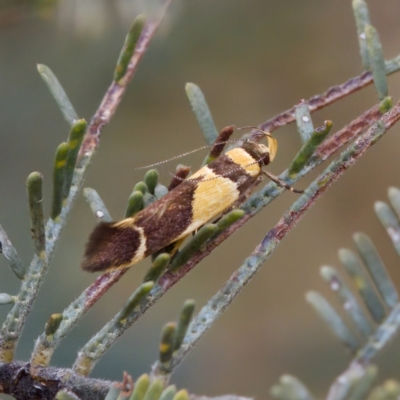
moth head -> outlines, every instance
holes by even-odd
[[[274,160],[277,150],[277,140],[268,133],[266,133],[268,145],[251,141],[250,140],[243,142],[242,147],[245,150],[261,165],[259,166],[267,165]]]

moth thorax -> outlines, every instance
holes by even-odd
[[[261,144],[249,141],[245,141],[242,145],[241,147],[256,161],[257,161],[260,166],[267,165],[271,162],[270,157],[270,151],[268,147],[263,144]]]

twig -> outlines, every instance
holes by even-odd
[[[79,397],[88,400],[97,400],[105,397],[112,383],[111,381],[83,377],[75,373],[70,369],[66,369],[51,367],[41,368],[36,370],[36,376],[31,376],[29,368],[29,364],[21,362],[12,362],[8,364],[0,364],[0,382],[1,392],[12,395],[18,399],[30,399],[53,400],[58,391],[63,389],[68,390],[74,393]]]
[[[2,226],[0,224],[0,252],[3,253],[8,262],[10,267],[14,273],[19,279],[23,279],[25,274],[25,268],[15,248],[12,244]]]
[[[59,327],[50,338],[45,332],[40,335],[35,344],[31,359],[31,363],[34,368],[37,365],[44,366],[49,364],[55,349],[76,324],[107,290],[123,276],[127,272],[127,268],[106,273],[100,276],[76,299],[62,312],[63,318]]]
[[[144,283],[136,289],[134,293],[130,297],[119,312],[115,315],[113,319],[106,324],[96,335],[91,338],[79,352],[73,367],[73,370],[85,376],[90,373],[99,359],[104,353],[107,348],[104,343],[113,343],[121,335],[121,326],[124,326],[129,316],[137,306],[141,299],[147,296],[150,291],[154,286],[154,282],[150,281]],[[111,337],[114,340],[110,340]]]
[[[308,105],[310,112],[314,112],[361,89],[369,84],[373,83],[373,77],[371,72],[365,71],[360,75],[350,79],[342,84],[330,88],[325,92],[319,95],[314,95],[303,103]],[[295,114],[296,106],[295,106],[275,116],[259,125],[261,129],[272,132],[280,127],[284,126],[295,121]],[[387,75],[397,72],[400,68],[400,55],[385,63],[385,70]],[[255,130],[249,133],[249,135],[253,140],[257,140],[259,138],[260,132]]]

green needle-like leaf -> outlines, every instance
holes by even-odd
[[[163,391],[159,400],[173,400],[174,397],[176,393],[176,389],[175,385],[170,385]]]
[[[365,374],[356,382],[351,390],[350,394],[348,395],[347,400],[362,400],[366,399],[376,378],[378,373],[378,368],[374,365],[370,365],[366,367]]]
[[[218,227],[214,224],[206,224],[198,231],[175,257],[171,263],[169,269],[171,272],[175,271],[185,264],[198,249],[210,238],[218,231]]]
[[[168,253],[161,253],[156,257],[152,263],[152,265],[149,270],[145,276],[142,282],[146,282],[151,281],[156,282],[165,270],[169,262],[171,257]]]
[[[183,389],[179,391],[175,394],[173,400],[189,400],[189,395],[187,391],[188,390]]]
[[[187,330],[192,318],[194,312],[195,306],[195,300],[186,300],[183,306],[181,311],[179,320],[176,331],[173,349],[173,351],[178,351],[181,346],[186,334]]]
[[[144,208],[144,201],[143,194],[141,191],[137,190],[132,192],[130,196],[129,195],[128,204],[125,213],[125,218],[129,218],[134,216],[135,215]]]
[[[142,182],[138,182],[134,187],[133,191],[141,191],[143,195],[148,192],[148,188],[146,184],[147,183]]]
[[[301,137],[303,143],[306,143],[311,137],[314,132],[314,127],[309,109],[308,105],[303,102],[295,108],[295,115],[297,127],[299,133]]]
[[[374,80],[375,88],[377,92],[379,100],[383,100],[384,98],[388,96],[388,86],[385,68],[385,62],[382,48],[378,33],[376,29],[370,25],[365,26],[365,31],[369,56],[370,65]]]
[[[159,176],[157,171],[156,169],[152,169],[148,171],[147,171],[144,178],[144,182],[146,183],[148,190],[149,193],[153,195],[155,194],[155,188],[158,183]]]
[[[144,207],[145,208],[156,201],[157,199],[156,197],[148,192],[143,195]]]
[[[70,189],[72,182],[74,171],[77,158],[80,148],[86,129],[87,124],[85,120],[81,119],[74,122],[72,126],[69,134],[68,143],[68,154],[65,172],[64,198],[64,199],[68,197]]]
[[[149,375],[145,374],[144,374],[138,378],[134,385],[134,389],[132,394],[130,400],[143,400],[146,393],[150,385],[150,380]]]
[[[368,400],[398,400],[400,393],[400,384],[394,380],[388,380],[381,386],[379,386],[373,390],[368,398]]]
[[[176,325],[173,321],[165,325],[162,331],[162,335],[160,344],[159,353],[159,358],[160,362],[164,365],[170,361],[172,357],[172,355],[174,348],[174,342],[176,330]]]
[[[397,216],[398,219],[400,219],[400,189],[399,189],[395,187],[390,187],[388,190],[388,195],[390,203]]]
[[[361,263],[357,257],[352,251],[345,249],[339,249],[339,258],[348,273],[353,279],[358,290],[374,320],[378,323],[382,321],[385,315],[385,311],[379,298],[373,288],[365,272]]]
[[[64,90],[56,77],[53,73],[50,68],[42,64],[38,64],[37,68],[40,75],[48,87],[63,115],[67,122],[71,125],[79,118],[76,112]]]
[[[340,341],[354,353],[355,353],[359,346],[357,340],[345,324],[342,319],[323,296],[316,292],[307,292],[306,297],[307,301],[311,304],[321,318],[325,321],[328,326],[332,331],[340,340]]]
[[[391,97],[390,96],[386,96],[380,103],[379,106],[379,110],[382,115],[389,111],[393,106],[393,102]]]
[[[185,87],[186,93],[190,102],[192,108],[202,132],[208,145],[212,145],[216,140],[218,136],[218,130],[217,130],[207,103],[203,94],[200,88],[196,84],[192,83],[187,83]]]
[[[51,217],[54,221],[60,214],[62,209],[64,195],[65,175],[68,153],[68,144],[64,142],[58,146],[56,153],[54,168],[53,177],[53,200],[51,213]]]
[[[154,194],[157,200],[164,196],[168,193],[168,189],[167,187],[163,185],[158,183],[155,188],[154,190]]]
[[[243,217],[245,213],[244,210],[238,209],[234,209],[220,218],[220,219],[216,224],[218,228],[218,232],[222,232],[234,223]]]
[[[6,293],[0,293],[0,305],[4,305],[11,304],[15,303],[15,302],[18,298],[17,296],[13,296]]]
[[[272,387],[270,392],[272,396],[280,400],[313,400],[313,397],[303,383],[295,377],[290,375],[285,375],[280,378],[280,382]]]
[[[345,310],[350,316],[359,331],[363,334],[364,338],[368,338],[372,332],[373,328],[366,315],[357,302],[351,291],[344,282],[338,273],[334,268],[327,266],[323,266],[321,269],[321,275],[325,281],[327,281],[332,291],[336,292]]]
[[[120,322],[122,323],[136,307],[139,303],[141,299],[147,295],[150,292],[154,285],[154,282],[145,282],[132,294],[125,304],[123,308],[120,312],[117,317]]]
[[[129,63],[135,50],[136,46],[141,34],[145,24],[146,20],[145,15],[139,15],[133,22],[129,31],[127,35],[116,66],[114,74],[114,81],[119,82],[125,75],[129,65]]]
[[[0,224],[0,252],[4,255],[8,262],[10,267],[14,273],[19,279],[23,279],[25,272],[25,268],[16,250],[12,244],[2,226]]]
[[[375,203],[374,208],[377,215],[381,223],[386,230],[398,255],[400,255],[400,223],[399,219],[395,214],[391,208],[385,203],[380,201]]]
[[[117,400],[119,395],[121,391],[121,389],[113,384],[112,385],[105,399],[106,400]]]
[[[388,274],[386,269],[377,251],[370,238],[366,235],[362,233],[356,233],[353,237],[359,252],[375,283],[382,297],[390,308],[393,308],[399,301],[398,295],[394,285]]]
[[[362,63],[365,70],[370,70],[370,64],[368,46],[367,46],[365,30],[366,26],[370,25],[370,20],[368,8],[367,3],[363,0],[353,0],[352,3],[354,16],[355,18],[359,43],[360,53],[362,59]]]
[[[145,395],[144,400],[159,400],[160,397],[164,387],[162,380],[158,379],[155,379],[150,385],[150,386]]]
[[[40,258],[44,257],[45,253],[45,226],[43,208],[43,195],[42,190],[43,176],[38,172],[33,172],[28,176],[26,185],[27,189],[31,224],[31,232],[35,247],[36,255]]]
[[[112,222],[112,218],[108,210],[100,196],[97,191],[91,188],[86,188],[83,190],[83,194],[91,209],[93,213],[99,221],[108,222]]]
[[[317,128],[308,140],[304,144],[295,157],[289,169],[289,176],[292,177],[300,172],[302,168],[306,165],[317,148],[319,146],[329,133],[333,125],[332,121],[327,120],[322,127]]]

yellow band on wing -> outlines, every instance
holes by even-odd
[[[241,148],[236,148],[227,152],[226,155],[227,156],[240,167],[246,170],[247,173],[253,177],[259,175],[260,171],[260,167],[258,163],[254,163],[256,160],[248,152]]]

